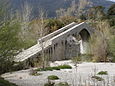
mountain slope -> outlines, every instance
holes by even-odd
[[[38,14],[38,9],[41,8],[42,8],[46,10],[49,17],[55,17],[56,15],[55,11],[61,8],[66,8],[70,7],[71,3],[73,0],[10,0],[11,5],[13,9],[14,10],[19,9],[23,10],[24,9],[20,7],[23,7],[25,2],[27,2],[32,8],[33,6],[33,14],[31,15],[37,16]],[[104,0],[87,0],[93,3],[93,6],[98,6],[99,5],[103,6],[107,8],[114,3],[115,3],[115,2]],[[79,0],[76,0],[76,2],[79,2]]]

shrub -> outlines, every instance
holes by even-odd
[[[35,70],[32,69],[30,72],[30,75],[37,76],[41,75],[41,73],[39,73]]]
[[[54,71],[55,70],[60,70],[60,68],[58,67],[52,67]]]
[[[57,84],[55,85],[57,86],[68,86],[70,85],[66,82],[61,82]]]
[[[48,76],[48,80],[58,80],[59,79],[58,76],[53,75],[49,75],[51,76]]]
[[[109,53],[111,57],[112,58],[110,58],[112,62],[115,62],[115,36],[112,36],[110,40],[109,41]]]
[[[98,72],[98,75],[108,75],[108,72],[106,71],[102,71]]]
[[[58,67],[58,68],[63,69],[71,69],[73,68],[69,65],[61,65],[59,66]]]
[[[35,70],[37,71],[50,71],[63,69],[71,69],[73,68],[69,65],[62,65],[53,67],[39,68]]]
[[[45,84],[43,85],[45,86],[54,86],[55,83],[53,82],[49,82]]]
[[[9,82],[10,81],[7,81],[0,77],[0,86],[18,86],[14,84]]]
[[[92,78],[97,80],[98,81],[102,81],[105,80],[101,77],[97,76],[92,76]]]

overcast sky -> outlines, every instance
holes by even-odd
[[[115,0],[110,0],[113,1],[115,2]]]

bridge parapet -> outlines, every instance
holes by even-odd
[[[61,29],[55,31],[39,39],[38,40],[38,44],[40,42],[44,42],[59,34],[63,32],[76,25],[76,23],[74,22],[70,23],[72,24],[66,25],[66,26],[61,28]]]

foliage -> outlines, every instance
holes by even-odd
[[[6,71],[10,71],[11,68],[10,68],[13,64],[13,62],[12,62],[14,58],[13,58],[17,53],[20,48],[21,48],[22,44],[20,40],[19,39],[18,34],[20,26],[18,22],[14,21],[7,21],[9,22],[5,22],[0,28],[0,50],[1,48],[0,53],[0,62],[1,60],[0,65],[0,70],[1,68],[0,73],[0,74],[6,72]]]
[[[55,85],[57,86],[68,86],[70,85],[66,82],[61,82],[57,84]]]
[[[111,15],[115,15],[115,4],[111,5],[111,6],[108,10],[107,14],[110,16]]]
[[[63,69],[71,69],[73,68],[69,65],[61,65],[59,66],[51,67],[39,68],[35,70],[37,71],[50,71]]]
[[[59,21],[61,20],[55,19],[47,19],[47,23],[46,26],[49,30],[49,34],[50,33],[64,26],[63,22]]]
[[[96,22],[96,27],[95,25],[96,29],[95,34],[91,37],[90,41],[91,45],[91,53],[93,56],[93,60],[96,61],[103,61],[101,62],[105,61],[108,61],[107,55],[108,57],[109,52],[108,48],[109,48],[108,44],[109,38],[110,40],[111,35],[110,31],[111,29],[107,21],[99,21],[101,22]]]
[[[92,61],[92,59],[93,55],[91,54],[82,54],[77,57],[72,58],[73,63],[74,62],[78,62],[78,63],[86,61],[87,62]]]
[[[111,57],[111,61],[114,62],[115,62],[115,36],[112,36],[110,40],[109,41],[109,53]]]
[[[108,75],[108,72],[106,71],[102,71],[98,72],[98,75]]]
[[[50,80],[47,84],[46,82],[44,86],[54,86],[55,83],[54,82],[50,82]]]
[[[92,78],[97,80],[98,81],[103,81],[104,79],[98,76],[92,76]]]
[[[32,69],[32,71],[31,69],[29,74],[33,76],[38,76],[43,74],[37,72],[37,71]]]
[[[93,7],[88,9],[87,14],[87,18],[90,19],[97,20],[101,20],[105,17],[104,8],[103,6],[95,6]]]
[[[58,80],[59,79],[58,76],[53,75],[49,75],[51,76],[48,76],[48,80]]]
[[[110,25],[111,26],[115,26],[115,4],[111,5],[111,6],[108,10],[107,15]]]
[[[18,86],[14,84],[7,81],[2,78],[0,78],[0,86]]]
[[[63,69],[71,69],[73,68],[69,65],[61,65],[59,66],[58,67],[58,68]]]

